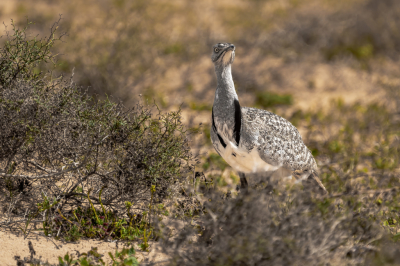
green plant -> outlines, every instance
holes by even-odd
[[[32,22],[27,21],[27,25],[21,29],[17,28],[13,20],[11,20],[11,24],[13,32],[12,36],[7,33],[8,39],[1,50],[1,55],[2,59],[0,62],[0,85],[5,87],[10,85],[18,78],[25,80],[31,80],[40,81],[42,73],[35,69],[42,63],[46,63],[50,62],[54,67],[56,64],[55,59],[58,54],[53,54],[51,50],[55,43],[63,37],[64,33],[58,37],[55,36],[55,33],[58,28],[59,21],[52,26],[50,35],[46,40],[41,40],[36,38],[30,39],[26,39],[26,33]]]
[[[151,222],[151,216],[153,205],[152,207],[153,201],[153,197],[156,191],[156,189],[155,185],[152,185],[151,190],[151,197],[149,207],[148,206],[149,210],[147,214],[146,212],[148,219],[148,223],[146,223],[146,227],[144,228],[143,237],[143,241],[140,245],[143,251],[150,251],[148,250],[149,246],[148,241],[149,238],[152,234],[152,230],[150,230]],[[147,231],[149,233],[146,233],[146,229]],[[146,216],[145,214],[142,216]]]
[[[143,240],[141,244],[140,245],[140,246],[142,250],[143,251],[147,251],[148,253],[149,249],[148,251],[149,246],[148,241],[149,236],[152,234],[152,231],[150,231],[147,233],[146,234],[146,229],[145,227],[143,234]]]
[[[78,260],[73,260],[73,256],[72,255],[70,256],[67,252],[67,255],[66,253],[62,259],[62,257],[58,257],[59,263],[60,266],[71,266],[76,264],[77,262],[78,264]]]
[[[212,108],[212,106],[208,105],[210,104],[204,103],[191,102],[189,105],[190,109],[198,111],[205,111],[203,110],[210,111]]]
[[[125,203],[128,219],[118,216],[115,212],[107,211],[104,207],[101,209],[97,209],[89,203],[89,207],[85,208],[79,207],[63,215],[59,209],[58,211],[59,215],[54,217],[49,230],[57,237],[62,237],[67,241],[73,242],[79,239],[83,236],[90,238],[110,239],[133,240],[145,239],[147,241],[151,234],[145,235],[145,229],[152,230],[152,228],[149,222],[150,218],[147,211],[140,214],[132,214],[131,209],[132,203],[128,202]]]
[[[74,255],[67,253],[62,257],[60,255],[58,258],[58,264],[50,264],[39,259],[34,258],[35,252],[32,245],[31,241],[29,241],[29,246],[31,253],[31,257],[29,258],[20,259],[20,255],[15,257],[17,261],[18,265],[26,265],[23,263],[29,263],[29,265],[34,266],[44,265],[47,266],[71,266],[75,265],[84,266],[103,266],[107,265],[114,266],[138,266],[139,264],[135,256],[135,250],[133,245],[129,248],[125,247],[119,252],[117,248],[114,254],[107,252],[112,262],[111,264],[106,264],[103,259],[103,255],[98,253],[97,247],[93,247],[87,252],[82,253],[78,252],[78,258],[74,259]]]
[[[80,255],[78,259],[74,260],[72,255],[66,254],[63,258],[58,256],[59,262],[59,266],[70,266],[74,265],[87,266],[104,266],[106,265],[102,257],[103,255],[99,254],[96,247],[94,247],[89,251]],[[135,251],[132,245],[130,249],[124,247],[120,253],[117,249],[113,255],[110,251],[108,254],[112,261],[112,266],[138,266],[139,264],[135,256]]]
[[[268,92],[257,92],[256,95],[255,104],[262,108],[268,108],[280,105],[292,105],[293,103],[293,99],[292,95],[288,94],[279,94]]]
[[[110,256],[113,262],[112,266],[126,266],[130,265],[134,266],[138,266],[139,264],[136,258],[135,257],[135,251],[133,247],[133,245],[130,249],[124,248],[123,249],[121,252],[118,252],[118,250],[116,250],[114,255],[111,254],[111,252],[109,252],[109,256]],[[118,259],[119,261],[116,260]]]
[[[221,156],[213,152],[209,154],[209,155],[205,162],[202,166],[204,170],[206,170],[210,168],[211,166],[215,166],[216,167],[222,171],[225,170],[226,167],[228,167],[228,165]]]

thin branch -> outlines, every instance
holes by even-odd
[[[25,222],[29,219],[27,218],[24,219],[16,220],[1,222],[0,221],[0,225],[7,225],[15,223],[24,222]],[[30,223],[34,223],[38,222],[42,223],[44,221],[42,220],[31,220]]]
[[[56,173],[58,172],[53,170],[47,169],[43,167],[37,163],[33,161],[29,161],[27,162],[33,165],[39,169],[47,173]]]
[[[66,194],[68,195],[74,191],[78,185],[85,181],[87,178],[95,174],[93,171],[92,173],[90,173],[77,182],[70,188],[68,193]]]
[[[82,196],[86,198],[87,198],[87,194],[82,193],[78,193],[74,192],[75,193],[70,193],[66,195],[65,194],[65,198],[69,198],[75,196]],[[90,196],[90,199],[95,201],[98,202],[100,201],[97,199],[99,198],[97,198]],[[108,204],[110,203],[107,202],[103,203],[103,205],[110,205]],[[97,203],[99,204],[101,203]]]
[[[25,175],[12,175],[8,174],[0,173],[0,176],[6,177],[17,178],[24,178],[32,180],[47,178],[56,176],[64,174],[81,168],[83,167],[87,160],[87,155],[85,159],[79,166],[75,167],[58,172],[50,174],[38,176],[34,177]]]

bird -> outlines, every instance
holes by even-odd
[[[240,188],[247,190],[248,184],[245,174],[282,170],[288,174],[284,177],[291,179],[292,176],[298,178],[297,182],[309,179],[318,180],[317,183],[325,193],[327,191],[319,179],[317,173],[317,164],[311,152],[304,143],[300,134],[296,127],[287,120],[269,111],[248,107],[241,107],[232,77],[232,67],[235,57],[235,45],[228,43],[217,43],[212,48],[211,60],[214,65],[217,83],[212,111],[211,124],[211,141],[217,153],[240,175]]]

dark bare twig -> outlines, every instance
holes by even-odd
[[[28,245],[30,254],[31,255],[30,260],[32,261],[33,258],[36,253],[34,249],[31,241],[28,241]]]

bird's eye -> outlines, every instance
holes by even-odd
[[[219,48],[215,48],[214,50],[216,54],[217,53],[219,52]]]

